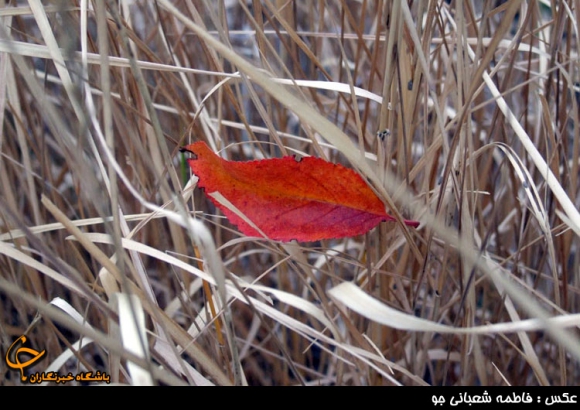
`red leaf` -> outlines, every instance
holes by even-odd
[[[197,142],[181,149],[195,154],[196,158],[187,159],[194,174],[199,177],[198,187],[203,188],[213,202],[244,235],[262,237],[260,233],[235,213],[217,201],[211,194],[217,191],[239,210],[270,239],[282,241],[312,241],[358,235],[367,232],[382,221],[395,219],[386,213],[384,204],[356,172],[341,165],[331,163],[315,157],[306,157],[298,161],[292,156],[280,158],[243,162],[227,161],[218,156],[203,142]],[[416,227],[420,222],[405,220],[405,224]]]

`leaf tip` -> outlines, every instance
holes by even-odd
[[[194,144],[182,147],[179,148],[179,151],[183,153],[188,153],[192,154],[192,157],[187,159],[189,161],[192,159],[197,159],[197,155],[195,153],[191,148],[191,146]]]
[[[420,225],[420,221],[410,220],[404,220],[405,225],[410,226],[414,228],[416,228]]]
[[[193,155],[191,159],[195,160],[206,153],[209,153],[209,155],[216,155],[207,145],[204,141],[198,141],[193,143],[179,148],[179,152],[187,152]]]

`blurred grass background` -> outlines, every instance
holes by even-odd
[[[3,357],[14,340],[24,334],[33,348],[47,351],[45,360],[24,371],[106,372],[116,384],[374,385],[578,385],[580,381],[578,326],[580,268],[578,197],[579,138],[578,1],[519,1],[491,2],[351,0],[175,1],[33,1],[0,3],[0,344]],[[310,154],[357,169],[394,214],[423,222],[417,230],[387,222],[363,236],[308,243],[280,243],[241,235],[196,187],[179,147],[201,139],[227,159],[246,160]],[[374,306],[370,300],[426,321],[399,324],[377,309],[357,311],[354,305]],[[1,385],[21,384],[20,373],[0,361]],[[561,327],[542,320],[538,330],[526,329],[521,320],[551,317],[567,322]],[[338,292],[338,285],[350,282],[365,293]],[[439,332],[438,323],[468,332]],[[504,330],[477,328],[505,322]]]

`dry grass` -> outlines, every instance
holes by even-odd
[[[25,333],[34,348],[45,349],[47,358],[26,371],[105,371],[116,384],[362,385],[580,385],[579,294],[580,271],[578,193],[580,156],[578,2],[478,2],[484,9],[470,8],[467,2],[334,0],[180,1],[55,2],[49,5],[32,0],[0,8],[0,154],[0,334],[3,357],[14,339]],[[418,230],[397,223],[384,223],[364,236],[311,243],[282,243],[244,236],[217,211],[195,184],[177,148],[202,139],[223,156],[237,161],[294,154],[315,155],[359,170],[395,216],[422,220]],[[1,361],[0,385],[20,384],[20,374]]]

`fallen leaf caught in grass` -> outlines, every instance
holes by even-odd
[[[306,242],[364,234],[382,221],[394,221],[393,217],[387,214],[383,203],[356,172],[341,165],[332,163],[313,157],[306,157],[298,160],[291,156],[280,158],[239,162],[225,160],[218,156],[203,142],[196,142],[180,149],[194,154],[195,158],[187,159],[192,170],[199,179],[198,185],[212,201],[241,232],[249,236],[262,237],[261,231],[270,239],[282,241],[296,240]],[[259,230],[255,229],[241,217],[213,196],[217,191],[252,222]],[[406,225],[417,227],[420,222],[405,220]]]

